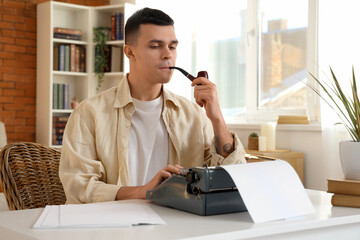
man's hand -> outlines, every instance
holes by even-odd
[[[202,77],[200,77],[193,80],[192,85],[194,87],[194,97],[196,102],[199,106],[204,108],[208,117],[211,121],[213,126],[215,138],[215,142],[217,153],[225,157],[226,157],[232,153],[234,149],[233,142],[233,138],[228,129],[222,114],[219,103],[217,94],[216,85],[209,80]]]
[[[220,105],[218,99],[216,85],[209,80],[205,78],[201,77],[194,79],[191,86],[194,87],[195,85],[194,92],[194,97],[196,102],[200,107],[204,107],[205,110],[208,117],[211,121],[219,120],[222,116]]]
[[[180,169],[183,168],[179,165],[175,164],[176,165],[168,165],[163,169],[158,172],[153,178],[153,179],[149,181],[146,185],[143,186],[144,190],[144,197],[145,199],[147,189],[148,190],[150,190],[156,187],[157,186],[172,175],[173,174],[180,174]]]
[[[180,170],[182,166],[175,164],[177,165],[168,165],[163,169],[158,172],[146,185],[142,186],[128,187],[124,186],[119,189],[116,196],[116,200],[135,199],[145,199],[146,197],[146,193],[147,191],[152,189],[159,185],[159,184],[168,178],[173,174],[180,174]]]

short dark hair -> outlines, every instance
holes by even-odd
[[[172,18],[165,13],[160,10],[148,8],[144,8],[135,12],[127,21],[125,27],[125,44],[135,44],[137,39],[140,28],[140,25],[145,24],[152,24],[162,26],[174,26],[174,22]]]

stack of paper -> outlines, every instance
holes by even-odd
[[[166,224],[149,206],[138,204],[134,204],[115,202],[109,202],[105,203],[79,204],[47,206],[33,227],[34,228],[61,228],[84,227],[127,227],[135,225],[154,224]]]

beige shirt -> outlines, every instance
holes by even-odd
[[[126,186],[130,184],[128,161],[128,144],[132,115],[135,110],[131,97],[127,77],[123,77],[118,86],[105,91],[84,101],[74,110],[69,119],[64,133],[59,173],[67,199],[67,203],[81,203],[111,201],[115,200],[117,192],[121,186]],[[163,89],[164,105],[162,113],[162,117],[169,135],[169,164],[178,164],[184,167],[202,166],[204,162],[208,165],[214,165],[242,163],[246,162],[244,156],[245,152],[240,140],[233,133],[235,150],[226,158],[217,154],[213,139],[214,135],[211,123],[203,111],[197,104]]]

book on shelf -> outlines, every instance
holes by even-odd
[[[53,52],[53,70],[59,70],[59,47],[58,45],[54,45]]]
[[[61,131],[62,133],[66,125],[66,122],[55,122],[54,126],[56,130],[55,132],[61,133]]]
[[[334,194],[331,199],[331,204],[334,206],[352,207],[355,207],[360,208],[360,196],[349,195],[335,194]]]
[[[58,49],[59,51],[58,55],[59,57],[58,62],[59,60],[59,66],[58,70],[61,71],[65,71],[65,45],[59,45]]]
[[[115,15],[112,15],[111,18],[111,39],[112,41],[116,40],[115,33]]]
[[[76,57],[76,46],[75,44],[71,44],[70,47],[70,71],[72,72],[76,72],[76,61],[75,63]]]
[[[58,90],[59,102],[58,109],[64,109],[64,84],[59,84],[58,86]]]
[[[75,40],[79,41],[81,40],[81,36],[66,34],[58,33],[54,33],[54,38],[64,39],[71,40]]]
[[[115,16],[115,40],[120,40],[120,13],[116,13]]]
[[[111,18],[111,40],[123,40],[124,38],[124,15],[121,13],[115,13],[115,15],[112,15]]]
[[[81,35],[82,33],[82,31],[78,29],[75,29],[65,28],[56,27],[53,29],[54,33],[60,33],[74,35]]]
[[[75,68],[75,72],[80,72],[80,53],[81,49],[80,51],[80,46],[75,46],[75,61],[74,59],[75,63],[74,61]]]
[[[124,14],[120,13],[120,39],[118,40],[124,40]]]
[[[86,70],[85,66],[86,64],[86,52],[85,47],[81,45],[71,44],[56,44],[53,48],[53,54],[54,70],[62,71],[79,72],[85,72]]]
[[[63,129],[61,125],[61,128],[57,127],[59,128],[55,128],[55,133],[58,134],[63,134],[64,132],[64,127]],[[66,124],[65,125],[66,127]]]
[[[86,72],[86,51],[84,46],[80,46],[80,72]]]
[[[356,180],[350,180],[344,179],[340,180],[336,179],[328,179],[328,192],[331,193],[346,195],[360,196],[360,181]]]
[[[64,97],[64,109],[70,109],[70,103],[69,88],[69,84],[64,84],[64,89],[63,87],[64,93],[63,92]]]
[[[77,29],[62,28],[56,27],[53,30],[53,34],[54,38],[66,39],[71,40],[81,40],[82,35],[82,31]]]
[[[69,84],[55,83],[53,83],[53,109],[70,109],[70,89]]]
[[[63,134],[69,117],[68,115],[66,116],[53,116],[53,120],[52,143],[54,145],[62,145]]]
[[[65,71],[70,71],[70,45],[65,45],[65,60],[64,58],[65,62]]]
[[[58,90],[58,85],[60,84],[54,83],[53,86],[53,109],[59,109],[59,97],[58,95],[59,91]]]

